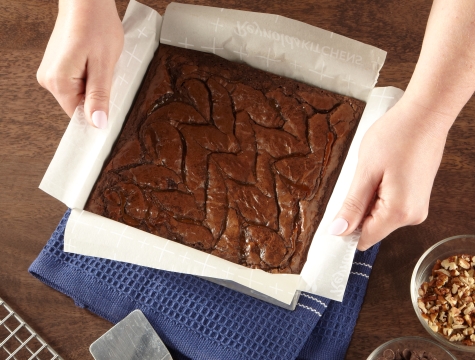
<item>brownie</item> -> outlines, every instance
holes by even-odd
[[[215,55],[161,44],[153,59],[130,113],[86,204],[86,210],[220,257],[238,264],[275,273],[301,273],[311,241],[325,210],[364,106],[364,102],[316,88],[300,82],[255,69],[247,65],[228,61]]]

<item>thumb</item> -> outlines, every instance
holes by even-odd
[[[329,227],[328,232],[332,235],[348,235],[354,231],[362,221],[367,212],[368,207],[372,202],[376,191],[382,178],[375,173],[361,167],[357,165],[357,169],[349,191],[340,210]]]
[[[113,69],[114,67],[109,64],[104,64],[104,62],[88,62],[84,109],[85,111],[86,117],[90,124],[98,128],[103,129],[107,127],[109,110],[109,100],[112,83]]]

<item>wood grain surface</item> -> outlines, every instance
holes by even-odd
[[[27,269],[46,243],[66,209],[64,205],[39,190],[38,186],[64,132],[69,120],[51,95],[36,83],[36,73],[56,18],[57,0],[0,0],[0,296],[50,344],[64,359],[92,359],[88,349],[89,345],[111,327],[110,323],[87,311],[75,306],[71,299],[43,284],[28,274]],[[463,110],[450,132],[441,166],[433,189],[428,219],[421,225],[399,229],[383,241],[370,278],[368,289],[346,358],[351,359],[365,359],[375,347],[388,340],[405,335],[417,335],[430,338],[417,319],[410,301],[409,284],[412,271],[417,260],[426,249],[439,240],[456,234],[475,234],[475,121],[475,102],[473,98]],[[379,79],[379,86],[395,86],[404,89],[407,85],[418,57],[431,2],[423,0],[390,0],[382,1],[352,0],[306,0],[297,2],[285,0],[262,1],[250,0],[190,0],[189,3],[272,13],[296,19],[384,49],[389,53]],[[145,3],[163,13],[168,2],[159,0],[146,0]],[[121,0],[116,2],[122,18],[128,2]],[[467,360],[473,357],[465,353],[454,352],[458,359]]]

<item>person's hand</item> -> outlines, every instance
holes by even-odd
[[[341,209],[330,227],[329,232],[334,235],[348,235],[361,224],[362,232],[357,248],[364,251],[381,240],[397,228],[407,225],[415,225],[424,221],[428,214],[429,200],[433,182],[441,160],[449,127],[443,124],[448,123],[444,115],[434,113],[410,101],[403,97],[396,105],[370,127],[363,139],[359,151],[357,169],[349,191]]]
[[[70,118],[80,101],[85,98],[85,111],[86,119],[93,125],[99,128],[105,128],[107,124],[110,92],[114,67],[122,51],[124,39],[123,28],[117,12],[114,0],[60,0],[57,20],[43,58],[37,73],[37,79],[41,86],[50,91]]]

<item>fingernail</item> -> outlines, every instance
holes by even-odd
[[[328,230],[330,235],[334,235],[337,236],[341,234],[347,229],[349,224],[348,223],[344,218],[337,218],[333,220],[333,221],[330,225]]]
[[[92,121],[97,128],[101,129],[105,129],[107,126],[107,114],[103,111],[95,111],[92,115]]]

